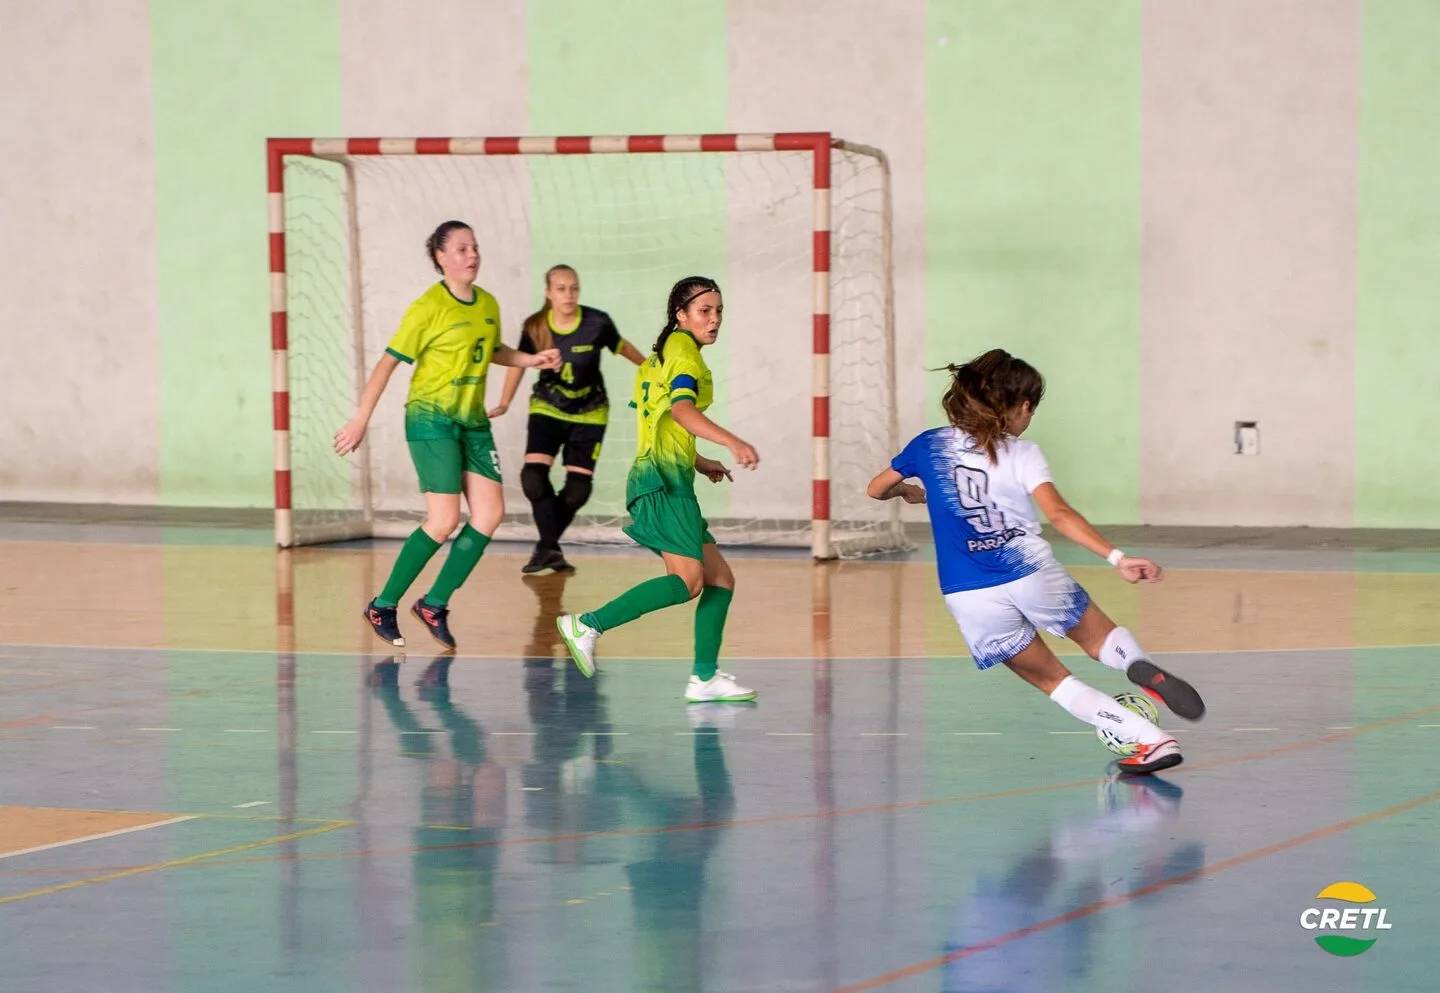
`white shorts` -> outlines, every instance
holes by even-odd
[[[1058,562],[1051,561],[1029,576],[998,586],[946,594],[944,598],[969,647],[978,669],[984,670],[1014,658],[1034,640],[1038,628],[1062,638],[1077,624],[1090,602],[1089,595]]]

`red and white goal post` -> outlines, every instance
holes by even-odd
[[[332,435],[352,416],[360,389],[409,303],[438,278],[424,252],[425,237],[442,221],[458,218],[474,227],[483,259],[477,281],[501,302],[504,342],[515,345],[523,318],[541,303],[540,274],[557,262],[574,266],[580,274],[583,304],[610,312],[623,335],[645,353],[665,321],[664,304],[673,281],[695,273],[719,280],[727,309],[719,342],[705,351],[717,383],[713,418],[755,446],[763,459],[756,473],[737,473],[734,486],[697,486],[712,531],[720,543],[808,547],[819,560],[905,546],[898,503],[867,500],[864,485],[897,449],[890,171],[883,151],[818,133],[387,139],[270,139],[267,146],[272,350],[274,355],[275,525],[278,546],[409,534],[423,510],[403,436],[404,372],[398,373],[370,424],[365,445],[346,460],[333,454]],[[566,543],[622,541],[624,481],[636,434],[629,402],[634,369],[620,357],[603,359],[612,413],[590,502],[567,534]],[[528,505],[519,488],[531,371],[508,413],[493,422],[505,477],[507,517],[496,538],[534,538]],[[487,397],[495,405],[507,370],[492,366]]]

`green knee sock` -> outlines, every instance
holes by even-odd
[[[695,657],[692,673],[704,682],[713,678],[718,669],[718,657],[729,607],[733,596],[733,590],[716,586],[705,586],[697,604],[695,623]]]
[[[651,579],[637,585],[595,611],[582,614],[580,620],[601,633],[630,622],[647,613],[686,602],[690,597],[685,581],[674,574]]]
[[[441,545],[421,529],[417,529],[406,540],[382,592],[375,601],[378,607],[395,607]]]
[[[467,523],[454,541],[450,552],[434,584],[425,597],[426,601],[435,606],[446,606],[450,597],[465,581],[478,563],[490,541],[490,537],[480,534]]]

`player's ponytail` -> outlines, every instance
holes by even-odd
[[[717,282],[707,277],[699,276],[689,276],[679,281],[672,287],[667,303],[667,321],[655,343],[653,350],[654,354],[662,358],[665,344],[671,334],[678,329],[677,314],[686,310],[689,304],[698,297],[708,292],[721,292]]]
[[[557,264],[546,271],[544,279],[546,294],[541,308],[527,317],[523,324],[523,329],[537,352],[549,350],[553,344],[553,337],[550,326],[549,317],[552,308],[548,295],[553,275],[560,272],[566,272],[576,276],[576,272],[571,266],[564,264]]]
[[[436,256],[443,250],[451,233],[458,230],[473,230],[467,223],[457,220],[449,220],[439,225],[426,240],[426,248],[427,256],[437,272],[443,274],[443,270]]]
[[[951,424],[972,437],[993,464],[997,458],[998,446],[1008,433],[1007,421],[1011,411],[1028,401],[1033,412],[1043,397],[1045,388],[1044,379],[1034,367],[1000,349],[993,349],[962,365],[951,364],[946,367],[952,375],[952,383],[942,399],[942,405]]]

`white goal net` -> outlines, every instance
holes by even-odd
[[[332,436],[353,414],[360,388],[409,304],[438,278],[424,252],[425,238],[440,222],[454,218],[473,226],[483,259],[477,281],[501,302],[504,343],[515,346],[524,317],[542,303],[541,275],[552,265],[565,262],[579,272],[582,304],[609,312],[625,338],[647,354],[664,322],[667,292],[678,278],[698,273],[719,280],[727,309],[720,339],[704,353],[717,385],[711,417],[755,446],[763,459],[757,472],[737,472],[734,484],[696,483],[702,506],[719,543],[809,546],[822,558],[904,546],[897,501],[878,503],[865,497],[865,485],[896,450],[888,166],[880,152],[836,142],[831,152],[830,273],[814,273],[815,189],[811,151],[719,152],[663,154],[285,156],[284,160],[285,306],[288,313],[289,461],[294,544],[409,534],[424,510],[404,437],[403,410],[411,367],[401,366],[375,413],[363,448],[344,460],[333,453]],[[590,501],[565,537],[566,543],[623,541],[625,477],[635,446],[634,412],[628,407],[635,367],[608,353],[602,362],[612,410]],[[519,480],[533,371],[528,371],[513,405],[493,424],[505,479],[506,519],[496,538],[531,540],[535,535]],[[812,428],[817,361],[812,328],[819,279],[828,279],[830,294],[829,443]],[[498,402],[507,369],[490,367],[488,405]],[[829,522],[815,499],[817,477],[830,479]],[[703,441],[701,451],[729,460]]]

